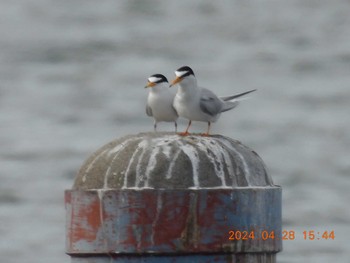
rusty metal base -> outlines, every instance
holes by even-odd
[[[276,263],[276,253],[253,253],[247,254],[243,253],[241,254],[218,254],[184,255],[165,255],[159,256],[151,255],[129,256],[129,255],[114,257],[103,256],[97,257],[71,257],[71,263],[209,263],[213,262],[218,263]]]
[[[222,257],[234,257],[229,253],[276,253],[282,249],[281,230],[281,187],[261,187],[259,188],[220,189],[183,190],[91,190],[87,191],[71,190],[66,191],[67,229],[66,252],[73,257],[84,255],[92,256],[101,255],[108,255],[117,256],[124,254],[142,255],[146,254],[155,255],[174,254],[178,256],[192,254],[211,253],[226,254]],[[254,238],[249,237],[245,234],[254,232]],[[232,240],[230,231],[236,231]]]

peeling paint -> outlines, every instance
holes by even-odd
[[[162,212],[163,204],[162,193],[159,192],[157,196],[156,212],[152,225],[152,233],[151,240],[153,247],[155,244],[155,235],[157,235],[157,231],[156,227],[158,226],[159,222],[157,221],[159,221],[161,210]]]
[[[255,230],[258,238],[259,231],[275,231],[277,237],[281,237],[281,189],[277,187],[245,188],[233,189],[168,190],[110,190],[66,191],[67,223],[67,253],[87,253],[106,254],[158,252],[163,253],[195,253],[210,252],[214,253],[225,252],[246,253],[276,252],[281,249],[281,240],[270,239],[263,242],[257,239],[244,241],[240,240],[233,241],[228,239],[228,230]]]
[[[237,262],[234,260],[248,260],[272,258],[282,247],[282,240],[249,240],[244,242],[240,240],[232,241],[228,239],[228,231],[236,229],[242,231],[252,228],[256,231],[271,230],[281,233],[281,189],[273,184],[260,157],[250,149],[239,142],[223,136],[204,137],[193,135],[185,137],[166,133],[145,133],[116,140],[104,146],[89,158],[77,175],[73,190],[66,191],[67,231],[67,253],[73,256],[72,262],[79,257],[104,257],[103,261],[116,262],[125,255],[143,260],[147,257],[171,255],[172,259],[166,262],[202,262],[212,256],[218,257],[223,256],[218,262]],[[191,256],[201,257],[204,253],[203,261],[192,261]],[[180,257],[189,257],[184,261]],[[269,257],[260,256],[268,253]]]

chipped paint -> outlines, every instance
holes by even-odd
[[[254,229],[254,231],[272,230],[281,235],[281,188],[274,186],[260,157],[250,149],[239,142],[223,136],[202,137],[194,135],[184,137],[168,133],[145,133],[116,140],[104,146],[88,159],[78,173],[73,190],[66,191],[67,231],[67,253],[72,256],[72,262],[78,258],[91,260],[95,258],[104,262],[117,262],[125,255],[129,258],[150,262],[213,262],[210,257],[216,257],[215,262],[234,262],[247,259],[251,262],[275,262],[275,254],[282,249],[282,240],[262,240],[233,241],[228,239],[228,231]]]
[[[242,188],[233,190],[227,189],[175,190],[159,190],[155,189],[138,191],[129,190],[92,190],[86,191],[72,190],[66,191],[66,207],[73,207],[67,210],[67,227],[68,231],[67,252],[71,254],[100,253],[112,254],[127,253],[147,253],[151,251],[157,253],[202,253],[210,252],[215,253],[276,252],[281,250],[281,239],[272,239],[261,242],[257,239],[247,240],[243,243],[239,240],[233,241],[228,239],[228,231],[233,230],[243,231],[247,230],[262,231],[275,231],[277,237],[281,236],[281,191],[280,187],[254,188]]]
[[[153,247],[155,244],[155,237],[157,234],[157,229],[159,222],[160,215],[163,207],[163,204],[162,193],[160,192],[159,191],[157,197],[156,212],[153,223],[152,224],[152,233],[151,240]]]
[[[207,263],[211,262],[220,263],[231,263],[235,262],[254,263],[276,263],[276,255],[271,253],[245,254],[193,254],[188,254],[173,256],[175,255],[160,255],[155,253],[151,253],[151,255],[144,256],[136,255],[119,255],[115,258],[110,258],[103,256],[99,256],[91,257],[87,260],[86,258],[74,257],[71,259],[71,263],[122,263],[120,262],[127,263],[125,262],[132,263],[182,263],[186,262],[197,263]]]

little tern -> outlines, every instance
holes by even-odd
[[[148,78],[148,82],[145,88],[150,88],[147,100],[146,109],[146,114],[154,118],[154,131],[157,132],[157,123],[162,121],[167,122],[174,122],[175,128],[175,132],[177,132],[177,124],[176,120],[178,119],[178,115],[173,106],[173,101],[176,93],[169,89],[169,84],[167,79],[164,75],[160,74],[154,74]]]
[[[210,127],[212,122],[216,122],[220,116],[222,112],[230,110],[234,108],[238,105],[240,97],[255,91],[254,89],[240,94],[222,97],[217,97],[212,91],[197,86],[197,81],[193,70],[187,66],[179,67],[175,72],[176,77],[171,83],[170,87],[176,84],[180,85],[173,102],[173,105],[178,115],[189,120],[189,124],[184,132],[179,134],[184,136],[189,135],[188,131],[191,125],[192,121],[208,122],[208,127],[207,132],[202,135],[205,136],[209,136]]]

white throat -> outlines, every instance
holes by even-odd
[[[179,92],[186,93],[192,93],[196,92],[198,88],[197,83],[197,82],[196,78],[192,75],[186,77],[180,82],[179,83]]]
[[[150,91],[153,93],[157,93],[161,92],[168,91],[167,89],[169,89],[169,84],[165,82],[163,82],[158,84],[157,84],[154,86],[150,88]]]

